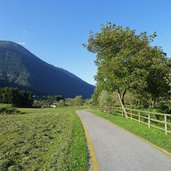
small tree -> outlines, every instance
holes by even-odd
[[[65,103],[67,104],[65,105],[72,106],[79,106],[83,105],[83,100],[82,96],[77,96],[74,98],[67,98]]]
[[[83,105],[83,101],[82,96],[77,96],[72,100],[74,100],[74,104],[75,106],[79,106]]]
[[[113,96],[114,98],[113,94],[112,94],[105,90],[103,90],[100,94],[98,98],[99,105],[100,109],[109,113],[112,113],[112,110],[114,102],[114,100]]]
[[[65,101],[64,100],[60,100],[57,104],[57,107],[64,107],[65,105]]]
[[[72,98],[67,98],[65,101],[66,105],[69,106],[74,106],[74,103]]]

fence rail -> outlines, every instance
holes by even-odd
[[[142,123],[148,125],[149,128],[152,127],[159,129],[165,132],[165,134],[171,133],[171,114],[167,114],[154,112],[144,111],[135,109],[125,108],[126,111],[129,119],[136,121],[138,121],[140,125]],[[114,113],[119,115],[124,116],[123,109],[119,107],[115,107],[117,108],[114,108]]]

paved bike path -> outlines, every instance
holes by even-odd
[[[88,131],[89,135],[94,146],[96,157],[98,162],[99,170],[102,171],[171,171],[171,158],[137,137],[118,127],[108,121],[93,114],[86,111],[82,110],[77,112]]]

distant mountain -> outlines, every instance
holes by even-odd
[[[87,83],[79,78],[73,74],[61,68],[56,67],[49,64],[43,61],[30,52],[26,49],[20,45],[13,42],[7,41],[0,41],[0,86],[2,87],[7,86],[18,87],[21,89],[32,90],[35,94],[48,95],[61,95],[65,97],[74,97],[81,94],[85,98],[90,98],[94,90],[94,86]]]

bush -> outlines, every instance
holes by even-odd
[[[113,111],[114,102],[114,98],[113,94],[112,94],[105,90],[103,90],[100,94],[98,98],[99,106],[102,111],[107,111],[105,112],[112,113]]]
[[[74,98],[70,98],[66,99],[66,104],[69,106],[82,106],[83,105],[83,101],[82,96],[77,96]]]
[[[9,115],[22,114],[26,114],[23,112],[21,112],[13,108],[1,108],[0,111],[0,115]]]

